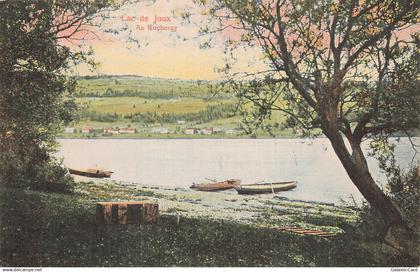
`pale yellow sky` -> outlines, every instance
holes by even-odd
[[[188,79],[204,79],[208,80],[221,78],[216,69],[224,65],[223,46],[223,35],[216,36],[216,46],[209,49],[199,49],[201,38],[197,38],[198,28],[195,24],[183,24],[182,20],[178,17],[184,10],[189,9],[195,14],[195,22],[199,21],[201,12],[188,1],[170,0],[158,0],[156,1],[143,1],[139,3],[126,6],[112,14],[114,18],[107,21],[105,26],[115,28],[127,26],[127,30],[118,35],[100,34],[101,39],[90,40],[84,45],[93,47],[95,54],[95,59],[101,63],[98,70],[93,73],[112,74],[133,74],[152,77],[158,77]],[[235,70],[244,71],[249,69],[249,64],[260,55],[255,49],[241,54]],[[158,22],[154,25],[175,29],[177,31],[163,30],[151,30],[147,27],[154,24],[155,16],[162,17],[162,22]],[[136,48],[135,44],[126,42],[130,30],[132,37],[140,41],[140,48]],[[85,66],[79,66],[76,72],[82,75],[91,74]],[[149,17],[149,22],[144,21],[145,17]],[[252,70],[257,68],[254,62]]]

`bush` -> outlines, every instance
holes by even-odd
[[[15,142],[10,142],[6,144],[0,144],[0,182],[7,187],[22,188],[29,188],[34,190],[38,190],[54,192],[71,192],[73,188],[74,182],[72,178],[67,172],[60,162],[49,156],[46,148],[35,144],[20,145]]]
[[[420,228],[419,224],[420,212],[419,208],[420,198],[420,177],[417,172],[417,168],[412,168],[407,171],[402,173],[402,174],[394,176],[389,180],[388,186],[389,194],[391,198],[394,202],[398,206],[410,228],[414,230]]]
[[[388,228],[387,224],[379,212],[374,209],[366,202],[362,206],[360,212],[360,220],[355,229],[351,231],[355,239],[359,240],[362,245],[373,253],[376,259],[381,259],[386,266],[415,266],[419,264],[419,260],[412,254],[410,256],[403,252],[398,252],[382,246]],[[418,233],[416,231],[419,227],[419,220],[420,216],[419,212],[420,194],[420,179],[415,167],[406,171],[399,169],[389,176],[386,192],[391,199],[399,209],[408,225],[410,229],[410,239],[413,241],[419,241]]]
[[[17,152],[14,152],[14,150],[4,144],[0,144],[0,182],[8,186],[12,185],[17,186],[23,186],[27,185],[27,181],[25,177],[25,171],[24,162],[18,157],[20,157]]]
[[[68,174],[67,169],[62,166],[62,165],[55,161],[51,161],[44,165],[37,167],[36,172],[37,173],[30,184],[30,188],[34,190],[39,190],[43,191],[52,192],[71,193],[74,188],[74,181],[72,177]]]

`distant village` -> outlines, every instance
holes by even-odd
[[[69,134],[75,133],[88,134],[101,134],[104,136],[110,136],[118,134],[137,134],[141,133],[159,134],[175,134],[198,135],[225,134],[226,135],[235,135],[239,133],[239,129],[223,128],[224,129],[211,127],[207,128],[196,128],[192,127],[186,128],[181,131],[174,131],[164,127],[159,127],[138,129],[130,127],[125,128],[113,127],[101,128],[85,127],[79,130],[75,128],[71,127],[67,127],[64,129],[64,133]]]

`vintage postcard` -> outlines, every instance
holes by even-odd
[[[312,267],[385,267],[387,271],[416,271],[419,264],[419,145],[420,101],[418,79],[420,34],[418,2],[413,0],[396,1],[222,0],[1,0],[0,9],[0,265],[4,271],[24,271],[22,267],[31,267],[35,271],[51,268],[80,267],[120,268],[125,267],[270,267],[281,268]]]

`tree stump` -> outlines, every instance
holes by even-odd
[[[158,208],[158,204],[156,204],[140,201],[135,202],[98,202],[96,210],[96,217],[98,222],[104,224],[157,224],[159,215]]]

